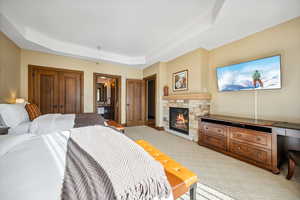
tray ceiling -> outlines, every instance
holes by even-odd
[[[190,0],[186,1],[180,0],[78,0],[53,0],[49,1],[41,0],[28,0],[24,1],[14,0],[0,0],[0,29],[5,33],[22,48],[93,60],[103,60],[141,67],[160,61],[167,61],[188,51],[198,48],[212,49],[296,17],[300,15],[300,0],[258,0],[252,1],[230,0]]]

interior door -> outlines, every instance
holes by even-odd
[[[144,125],[145,123],[145,80],[127,79],[126,85],[127,89],[127,99],[126,103],[127,103],[126,107],[127,109],[127,118],[126,116],[127,122],[127,126]]]
[[[59,75],[59,112],[67,114],[68,113],[80,113],[81,111],[81,76],[79,73],[65,72],[60,72]]]
[[[57,113],[58,111],[58,74],[56,71],[44,70],[34,70],[31,75],[33,79],[31,83],[35,86],[32,90],[32,96],[29,101],[38,105],[42,114],[53,113]]]

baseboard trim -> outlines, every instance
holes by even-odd
[[[165,130],[164,127],[160,127],[156,126],[154,127],[156,130],[163,131]]]

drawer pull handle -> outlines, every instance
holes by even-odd
[[[216,131],[221,132],[221,130],[219,129]]]
[[[256,138],[258,142],[259,141],[262,140],[258,137]]]
[[[261,155],[260,152],[257,152],[257,155],[255,156],[259,157]]]

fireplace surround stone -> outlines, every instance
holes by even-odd
[[[198,117],[208,115],[210,112],[210,99],[196,99],[198,100],[191,99],[179,100],[181,99],[173,100],[167,99],[163,99],[163,121],[164,129],[169,132],[174,134],[185,138],[191,140],[198,141],[198,136],[197,132],[198,128]],[[188,108],[189,110],[189,134],[187,135],[170,129],[169,125],[170,121],[169,116],[169,111],[170,107],[184,108]]]

